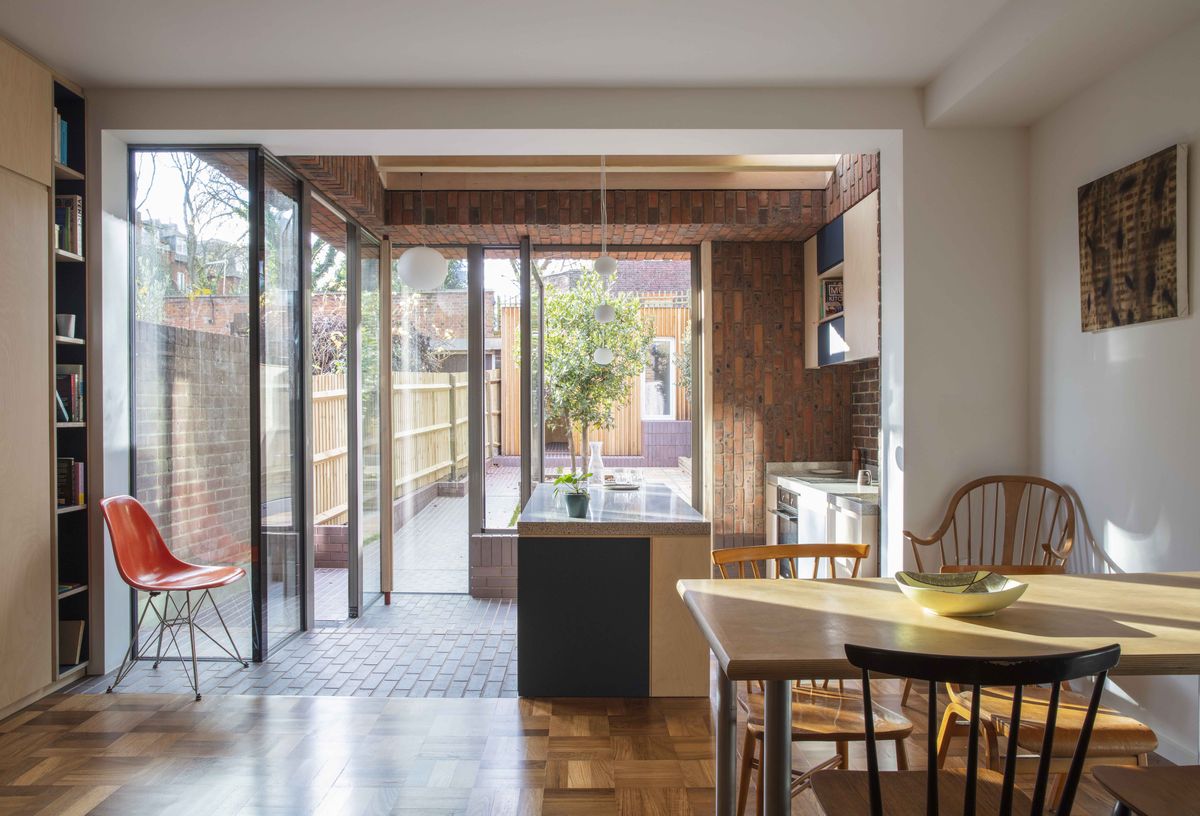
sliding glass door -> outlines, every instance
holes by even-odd
[[[356,616],[381,596],[381,515],[383,504],[381,473],[381,414],[383,403],[381,387],[381,369],[382,305],[380,299],[380,242],[360,228],[353,228],[350,233],[355,240],[356,276],[351,307],[357,317],[354,356],[357,363],[356,429],[358,440],[355,472],[356,518],[352,521],[351,558],[352,566],[350,608],[351,616]]]
[[[302,518],[304,420],[298,395],[302,355],[299,184],[289,171],[260,150],[244,148],[133,148],[130,152],[132,315],[132,485],[174,554],[188,562],[243,566],[251,578],[213,592],[240,652],[260,659],[301,626],[301,580],[307,520]],[[211,606],[198,613],[198,622],[210,633],[222,630]],[[200,636],[196,644],[201,657],[225,656],[218,644]],[[149,599],[139,592],[136,604],[143,606]]]
[[[304,411],[301,382],[301,362],[304,353],[301,310],[303,299],[301,252],[300,184],[282,165],[267,156],[258,157],[258,186],[261,191],[261,260],[258,266],[257,368],[259,400],[260,495],[259,499],[261,539],[255,585],[257,592],[255,607],[260,610],[268,644],[301,630],[305,514],[303,457],[296,454],[304,448]]]

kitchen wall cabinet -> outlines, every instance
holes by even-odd
[[[809,368],[876,357],[879,353],[879,192],[875,190],[804,244],[805,364]],[[829,309],[831,289],[835,293],[840,288],[841,310]]]

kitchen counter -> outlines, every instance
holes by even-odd
[[[780,486],[793,491],[799,491],[805,489],[816,490],[826,494],[832,502],[841,506],[849,506],[866,515],[879,515],[879,485],[859,486],[856,479],[849,476],[824,476],[807,472],[795,472],[773,473],[768,471],[766,478],[767,484]]]
[[[645,483],[637,491],[621,491],[592,486],[587,517],[579,519],[568,517],[564,496],[555,496],[553,485],[538,484],[518,519],[517,528],[519,535],[588,537],[607,536],[631,537],[670,536],[708,536],[712,525],[677,493],[661,483]]]
[[[593,487],[587,518],[569,518],[563,496],[555,497],[552,484],[538,484],[518,519],[518,693],[524,697],[584,696],[589,697],[707,696],[709,673],[707,647],[674,588],[678,580],[711,576],[711,524],[679,496],[663,484],[645,484],[636,492]]]

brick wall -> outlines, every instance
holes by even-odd
[[[872,154],[846,154],[842,155],[832,173],[824,193],[825,211],[825,224],[833,220],[879,187],[879,153]]]
[[[851,440],[852,447],[862,451],[864,464],[879,465],[880,396],[879,365],[878,359],[862,360],[850,366],[852,399]]]
[[[517,536],[510,534],[471,534],[469,545],[469,591],[471,596],[477,598],[517,598]]]
[[[247,564],[250,560],[249,353],[247,338],[139,322],[136,327],[136,466],[135,493],[154,518],[172,551],[182,558],[203,563]]]
[[[584,244],[601,242],[600,192],[596,190],[482,191],[426,191],[423,212],[418,207],[421,197],[416,191],[388,190],[385,197],[386,231],[395,243],[515,243],[525,234],[537,244]],[[702,240],[804,240],[824,223],[825,209],[822,190],[611,190],[607,191],[608,239],[613,244],[696,243]]]
[[[764,543],[764,478],[766,461],[847,460],[850,455],[851,370],[843,365],[813,371],[804,367],[803,280],[803,248],[798,242],[738,243],[713,243],[712,271],[713,285],[713,380],[714,542],[720,548]]]

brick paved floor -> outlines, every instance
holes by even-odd
[[[268,660],[245,669],[234,663],[206,662],[200,666],[202,694],[382,696],[398,697],[487,698],[516,697],[516,605],[514,601],[474,599],[466,595],[411,594],[394,596],[391,607],[377,602],[358,619],[301,633],[281,646]],[[147,660],[136,666],[119,690],[146,693],[188,693],[184,670],[178,663],[165,662],[156,671]],[[103,693],[112,677],[92,677],[69,688],[71,693]]]

